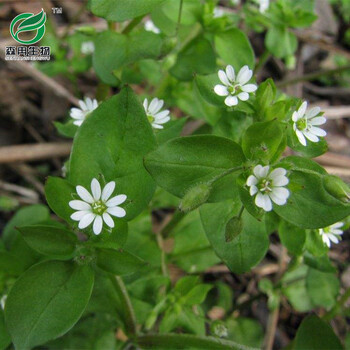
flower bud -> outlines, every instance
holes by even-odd
[[[242,232],[243,226],[243,222],[242,218],[238,216],[235,216],[231,218],[226,225],[225,232],[225,238],[226,242],[230,242],[235,238]]]
[[[211,333],[221,338],[224,338],[228,336],[228,330],[227,328],[223,322],[219,320],[215,320],[211,325],[210,330],[211,328]]]
[[[180,204],[179,209],[184,212],[188,212],[193,210],[197,208],[206,202],[209,197],[211,190],[211,185],[204,183],[195,186],[189,189],[183,198]]]
[[[97,33],[95,28],[91,26],[84,26],[77,28],[76,31],[77,32],[85,35],[92,36],[96,34]]]
[[[323,180],[324,187],[328,193],[337,199],[347,204],[350,200],[350,189],[348,185],[342,181],[339,177],[332,175],[326,175]]]

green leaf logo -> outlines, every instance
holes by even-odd
[[[33,44],[41,40],[44,35],[45,31],[46,14],[42,8],[41,12],[35,15],[32,13],[23,13],[15,17],[12,21],[10,25],[10,32],[13,38],[19,43],[28,45]],[[29,31],[36,31],[36,35],[32,39],[28,40],[23,40],[18,37],[20,33]],[[18,25],[16,31],[13,31],[17,23]]]

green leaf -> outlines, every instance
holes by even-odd
[[[302,253],[306,238],[305,230],[299,228],[285,221],[281,221],[278,232],[282,243],[288,250],[288,251],[294,255],[299,255]]]
[[[318,257],[316,257],[307,252],[305,252],[304,257],[304,263],[312,268],[323,272],[334,273],[336,272],[336,269],[331,262],[328,256],[326,255]]]
[[[32,248],[40,253],[45,255],[70,257],[75,250],[76,244],[78,241],[77,237],[70,231],[64,229],[51,226],[43,225],[33,225],[29,226],[22,226],[18,228],[28,245]]]
[[[25,270],[26,264],[22,261],[15,255],[9,252],[1,250],[0,253],[0,271],[4,271],[6,275],[11,275],[18,276],[22,272]]]
[[[164,0],[145,0],[147,1],[131,0],[126,1],[120,0],[89,0],[89,7],[92,13],[97,16],[102,17],[109,21],[122,22],[126,20],[145,15],[145,14],[149,13],[154,9],[158,7]]]
[[[272,26],[267,32],[265,39],[265,44],[268,50],[275,56],[279,58],[286,58],[286,57],[294,54],[297,48],[298,42],[295,34],[291,32],[285,27],[276,26]]]
[[[211,244],[216,253],[230,269],[233,273],[242,273],[248,271],[254,266],[258,264],[265,255],[268,249],[269,241],[265,231],[265,226],[263,222],[259,222],[251,216],[248,212],[244,211],[242,216],[244,225],[242,232],[228,244],[225,240],[225,227],[232,215],[238,214],[239,207],[231,202],[226,202],[211,204],[205,204],[200,209],[201,218],[204,229]]]
[[[181,118],[176,120],[172,120],[165,124],[164,129],[158,132],[157,131],[156,138],[159,144],[161,144],[166,142],[174,138],[179,137],[185,124],[187,120],[187,118]]]
[[[244,317],[240,317],[236,318],[232,317],[226,321],[228,332],[227,340],[231,340],[248,347],[257,348],[261,348],[263,341],[264,337],[264,333],[262,328],[260,324],[256,320]]]
[[[308,266],[302,265],[294,269],[286,272],[282,279],[282,292],[288,299],[294,309],[300,312],[306,312],[312,310],[314,306],[311,301],[310,297],[306,289],[305,279],[308,272]]]
[[[18,232],[14,227],[25,225],[36,224],[44,221],[49,219],[49,211],[47,207],[43,205],[32,205],[30,206],[24,207],[17,211],[15,215],[9,220],[2,233],[2,237],[4,241],[5,245],[7,249],[11,249],[13,244],[18,236],[20,236]]]
[[[208,293],[212,288],[212,286],[207,284],[198,284],[193,288],[184,296],[179,300],[179,302],[189,306],[196,305],[203,303]]]
[[[241,166],[245,160],[243,153],[239,145],[228,139],[211,135],[200,135],[174,139],[160,146],[156,151],[152,152],[145,157],[145,165],[147,169],[156,181],[158,185],[173,194],[179,197],[183,197],[188,189],[198,184],[206,182],[223,173],[231,168]],[[228,175],[213,184],[213,189],[208,201],[218,201],[235,196],[234,187],[235,180],[235,175]]]
[[[66,180],[61,178],[55,177],[48,177],[45,186],[45,193],[46,199],[50,207],[55,213],[57,215],[72,225],[76,225],[74,221],[70,219],[70,217],[74,211],[73,209],[69,207],[69,201],[74,199],[73,195],[76,191],[75,187]]]
[[[323,175],[315,171],[318,166],[314,166],[312,161],[305,159],[301,162],[306,167],[297,169],[298,165],[295,163],[295,168],[288,173],[290,194],[286,205],[280,206],[274,206],[275,212],[287,221],[301,228],[323,228],[341,220],[350,214],[350,205],[336,199],[325,190],[323,184]],[[289,157],[287,161],[293,163],[293,159]]]
[[[4,317],[4,314],[2,309],[0,309],[0,348],[1,350],[5,350],[11,343],[11,338],[6,328]]]
[[[72,120],[70,120],[64,124],[59,122],[54,122],[54,124],[59,134],[66,137],[71,138],[73,138],[79,127],[73,124],[74,121]]]
[[[215,106],[220,107],[225,107],[224,102],[224,97],[217,95],[214,91],[214,86],[221,83],[216,72],[212,74],[208,75],[196,75],[194,80],[199,91],[202,97],[209,103]]]
[[[215,36],[215,42],[216,50],[219,56],[224,60],[226,64],[229,64],[233,66],[237,75],[239,71],[244,65],[248,65],[250,69],[253,69],[255,65],[255,57],[253,49],[247,37],[243,32],[236,28],[233,28],[220,33]]]
[[[174,288],[174,292],[176,292],[183,296],[184,296],[192,290],[197,284],[199,280],[199,277],[197,276],[185,276],[178,280]]]
[[[141,212],[148,204],[155,190],[155,185],[152,179],[143,166],[143,157],[155,147],[156,143],[151,126],[147,119],[143,108],[130,88],[126,87],[116,96],[101,104],[87,119],[80,128],[74,140],[70,161],[69,181],[75,185],[81,185],[88,189],[92,179],[102,174],[106,182],[115,181],[116,185],[115,194],[127,194],[127,200],[123,206],[127,213],[125,219],[130,220]]]
[[[310,315],[304,319],[299,328],[295,337],[293,349],[298,350],[330,350],[328,349],[337,350],[342,350],[343,348],[339,340],[335,334],[330,326],[315,315]]]
[[[64,334],[76,323],[81,316],[89,300],[92,291],[94,276],[93,271],[87,266],[79,266],[68,262],[51,261],[38,264],[26,271],[16,282],[13,286],[8,296],[6,303],[5,314],[6,324],[16,349],[26,349],[31,348],[37,345],[41,345],[48,341]]]
[[[306,146],[303,146],[299,141],[294,131],[291,126],[288,128],[287,137],[287,142],[289,147],[300,154],[304,156],[309,158],[313,158],[321,155],[327,152],[328,148],[328,145],[325,139],[321,137],[319,141],[320,142],[312,142],[308,140]]]
[[[338,296],[340,283],[336,275],[332,273],[327,273],[311,268],[310,267],[306,280],[306,288],[312,302],[315,306],[322,307],[329,309],[335,305],[337,296]]]
[[[259,122],[255,123],[248,128],[243,136],[242,143],[242,148],[244,153],[247,158],[259,161],[260,163],[267,164],[276,161],[280,156],[284,150],[284,147],[280,147],[284,140],[284,133],[281,124],[276,120],[272,120],[265,122]]]
[[[169,71],[174,77],[180,80],[184,81],[188,81],[192,80],[195,74],[206,74],[213,73],[216,69],[216,61],[215,54],[212,47],[210,43],[207,39],[201,37],[197,37],[185,46],[178,54],[176,63]]]
[[[110,273],[117,275],[127,275],[135,272],[145,266],[145,262],[139,258],[121,249],[120,250],[108,249],[97,249],[96,251],[97,259],[96,264],[102,269]]]
[[[162,40],[159,35],[149,32],[143,30],[143,31],[133,33],[126,35],[109,31],[105,31],[99,34],[95,40],[95,49],[93,57],[93,66],[97,74],[104,83],[115,86],[120,84],[120,80],[113,73],[125,65],[144,59],[149,58],[155,59],[160,56],[162,48]]]

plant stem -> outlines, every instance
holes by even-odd
[[[180,0],[179,10],[177,22],[176,29],[176,33],[175,35],[177,38],[178,34],[181,20],[182,12],[183,4],[183,0]]]
[[[188,334],[178,334],[170,333],[168,334],[150,334],[142,335],[137,338],[137,343],[141,346],[147,348],[154,348],[159,346],[163,347],[180,348],[185,348],[194,347],[202,349],[209,349],[213,350],[218,349],[228,349],[232,350],[236,349],[243,350],[257,350],[253,348],[239,344],[235,342],[222,339],[210,336],[206,337]]]
[[[133,20],[129,22],[127,26],[122,30],[122,34],[126,34],[130,33],[135,26],[136,26],[142,21],[143,17],[144,16],[140,16],[133,19]]]
[[[220,174],[216,176],[212,179],[208,181],[209,186],[210,185],[212,184],[223,177],[230,174],[235,171],[240,170],[241,170],[245,167],[241,166],[237,166],[239,167],[234,167],[227,170],[221,174]]]
[[[350,289],[349,287],[339,299],[334,307],[325,314],[322,318],[327,321],[329,321],[336,316],[341,309],[349,298],[350,298]]]
[[[164,249],[164,243],[162,235],[158,232],[159,233],[156,233],[157,244],[161,251],[161,268],[163,276],[168,277],[168,271],[166,263],[166,257]]]
[[[186,213],[176,210],[173,215],[171,219],[161,231],[160,233],[163,238],[167,238],[180,221],[185,217]]]
[[[123,309],[122,311],[125,324],[125,329],[129,335],[133,336],[137,334],[136,319],[133,307],[128,293],[125,284],[120,276],[113,276],[111,275],[110,279],[122,303]]]
[[[257,64],[254,71],[254,74],[257,74],[264,66],[271,56],[271,55],[267,49],[266,51],[264,51],[262,55],[261,55]]]
[[[345,71],[350,70],[350,65],[345,65],[345,66],[327,70],[322,70],[315,72],[307,74],[301,76],[297,76],[293,78],[284,80],[281,81],[276,83],[276,86],[280,88],[299,83],[299,82],[315,80],[316,79],[323,76],[332,75],[344,72]]]

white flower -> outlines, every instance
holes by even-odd
[[[77,186],[76,189],[77,193],[82,200],[73,200],[69,202],[69,206],[77,211],[71,215],[71,220],[79,221],[78,228],[83,229],[87,227],[93,222],[93,232],[97,235],[101,233],[103,225],[103,222],[112,229],[114,226],[114,222],[111,215],[120,218],[124,217],[126,214],[125,210],[117,205],[124,203],[127,197],[124,193],[110,198],[115,188],[115,182],[113,181],[106,184],[102,191],[99,181],[95,178],[91,182],[91,191],[92,195],[82,186]]]
[[[259,4],[259,10],[262,14],[263,13],[269,8],[269,0],[258,0]]]
[[[318,116],[321,110],[319,107],[314,107],[307,111],[307,103],[308,102],[304,101],[297,111],[294,112],[292,116],[293,124],[293,128],[298,138],[300,143],[304,146],[306,146],[306,141],[305,137],[312,142],[318,142],[320,137],[326,136],[326,131],[316,126],[318,126],[326,123],[326,118],[322,116]]]
[[[5,294],[1,297],[0,301],[0,305],[3,310],[5,309],[6,299],[7,301],[7,295]]]
[[[223,8],[219,7],[215,7],[213,11],[213,18],[219,18],[225,16],[225,10]]]
[[[219,70],[218,75],[220,80],[224,85],[219,84],[214,87],[215,93],[220,96],[227,96],[224,103],[228,106],[234,106],[238,104],[238,99],[245,101],[249,99],[249,93],[256,91],[257,87],[255,84],[247,84],[251,78],[253,74],[252,70],[246,65],[240,69],[240,70],[236,78],[234,69],[230,64],[226,68],[226,72],[222,70]]]
[[[148,31],[152,32],[156,34],[159,34],[160,33],[160,29],[157,27],[155,25],[152,20],[147,20],[144,25],[145,30]]]
[[[253,171],[254,175],[250,175],[247,180],[246,184],[250,187],[250,195],[252,196],[256,195],[255,200],[255,204],[259,207],[263,209],[268,212],[272,210],[272,201],[278,205],[285,205],[289,196],[289,191],[284,187],[290,182],[286,176],[287,171],[283,168],[277,168],[271,171],[269,166],[256,165]]]
[[[336,244],[339,243],[339,236],[343,234],[343,231],[339,229],[344,226],[344,222],[339,222],[325,228],[319,229],[319,233],[322,237],[323,242],[330,248],[331,244],[331,241]]]
[[[95,46],[93,42],[91,41],[86,41],[88,42],[83,42],[81,46],[81,53],[85,54],[86,55],[92,54],[94,52],[95,48]]]
[[[163,125],[160,124],[164,124],[170,120],[169,111],[169,110],[160,111],[164,104],[164,101],[154,97],[148,106],[148,100],[146,97],[143,103],[143,104],[147,117],[153,128],[158,129],[163,129]]]
[[[72,123],[78,126],[80,126],[84,121],[88,114],[90,113],[98,107],[98,103],[96,99],[92,99],[88,97],[85,97],[85,100],[79,100],[80,109],[78,108],[71,108],[70,113],[70,117],[74,119],[77,119]]]

